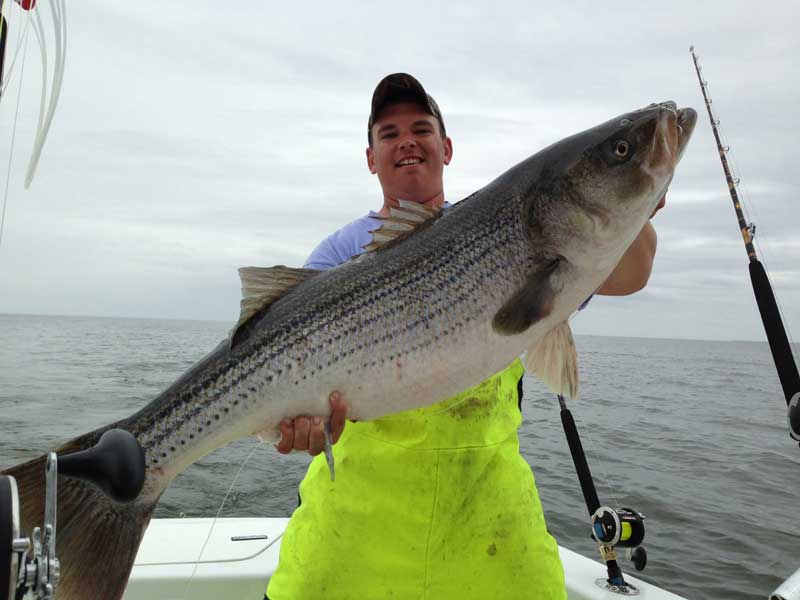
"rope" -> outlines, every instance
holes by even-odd
[[[46,82],[47,72],[46,53],[42,45],[43,63],[43,88],[40,106],[40,118],[33,148],[25,179],[25,188],[29,188],[36,170],[41,154],[58,102],[62,85],[65,64],[67,32],[66,25],[66,0],[50,0],[54,35],[55,57],[49,103],[47,103],[47,114],[43,117],[46,94]],[[42,29],[43,37],[43,26],[39,18],[39,25]]]

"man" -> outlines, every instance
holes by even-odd
[[[396,598],[401,599],[566,598],[563,575],[556,544],[547,531],[530,467],[519,453],[521,362],[517,361],[479,385],[435,405],[366,422],[350,423],[345,430],[346,399],[332,392],[330,423],[337,456],[337,481],[331,483],[324,458],[317,456],[300,486],[301,502],[283,537],[279,564],[266,592],[271,600]],[[401,72],[384,78],[375,89],[368,125],[367,165],[378,178],[383,192],[383,205],[378,213],[372,212],[334,232],[313,251],[305,267],[329,269],[360,253],[389,211],[401,199],[431,206],[445,206],[443,171],[454,156],[439,107],[415,78]],[[656,243],[655,231],[648,222],[605,284],[596,293],[614,295],[631,294],[644,286],[650,274]],[[298,417],[282,423],[278,451],[302,450],[318,456],[324,447],[323,417]]]

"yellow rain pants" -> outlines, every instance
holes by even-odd
[[[564,580],[556,542],[547,531],[531,468],[520,454],[517,430],[521,423],[516,387],[524,369],[518,360],[504,370],[475,387],[435,405],[366,422],[349,423],[334,450],[336,461],[336,482],[331,482],[324,455],[316,456],[300,486],[301,504],[293,515],[283,537],[278,568],[268,584],[269,600],[372,600],[566,599]]]

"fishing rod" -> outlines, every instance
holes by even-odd
[[[641,545],[645,535],[644,515],[633,509],[624,507],[613,508],[601,505],[585,455],[575,422],[563,396],[558,394],[562,424],[592,525],[591,537],[598,545],[598,549],[607,569],[608,578],[596,580],[596,584],[610,592],[622,595],[636,595],[640,592],[635,586],[625,580],[617,559],[616,547],[627,548],[628,556],[637,571],[643,571],[647,561],[646,549]]]
[[[749,272],[755,296],[774,362],[787,404],[790,435],[794,440],[800,442],[800,377],[777,303],[764,266],[758,259],[753,243],[755,232],[755,224],[746,222],[742,210],[737,187],[740,179],[733,177],[727,157],[729,147],[722,144],[718,128],[720,121],[713,114],[707,88],[707,82],[702,77],[698,56],[694,53],[694,46],[689,47],[716,142],[719,155],[749,261]]]
[[[0,0],[0,98],[2,98],[5,86],[4,83],[4,67],[8,33],[8,22],[5,16],[5,8],[6,4],[5,0]],[[25,11],[32,10],[36,4],[36,0],[13,0]],[[12,65],[13,68],[13,60]]]
[[[5,55],[7,38],[8,36],[7,31],[8,27],[7,22],[3,14],[4,0],[0,0],[0,97],[2,97],[3,89],[2,89]]]

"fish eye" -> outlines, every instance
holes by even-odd
[[[617,157],[624,158],[628,155],[630,148],[629,144],[624,140],[618,140],[614,146],[614,152]]]
[[[619,125],[623,127],[628,125],[632,122],[629,119],[625,118],[623,118],[620,122],[620,124]]]

